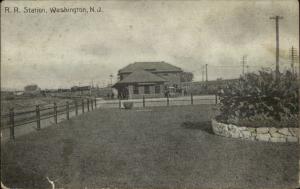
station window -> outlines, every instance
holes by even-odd
[[[146,94],[150,94],[150,87],[148,86],[144,86],[144,93]]]
[[[137,85],[134,85],[133,90],[134,95],[135,94],[139,94],[139,89]]]
[[[160,93],[160,85],[156,85],[155,88],[155,93],[158,94]]]

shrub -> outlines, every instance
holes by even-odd
[[[243,121],[260,118],[260,120],[273,120],[279,122],[289,119],[299,112],[298,101],[299,94],[298,93],[298,84],[295,75],[288,71],[283,74],[280,74],[280,78],[277,82],[274,77],[274,73],[261,70],[258,74],[254,73],[250,73],[240,78],[238,82],[230,84],[220,91],[220,114],[217,118],[221,121],[228,122],[228,121],[233,122],[233,120],[239,123]]]
[[[291,114],[288,116],[283,116],[280,121],[274,119],[263,114],[260,114],[246,118],[236,119],[238,118],[232,119],[232,118],[227,120],[227,123],[241,126],[258,128],[259,127],[273,127],[277,128],[286,127],[298,127],[299,117],[299,115],[297,114]]]

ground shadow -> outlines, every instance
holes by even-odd
[[[210,134],[214,134],[212,129],[211,122],[211,121],[194,122],[187,121],[188,122],[184,122],[180,125],[184,128],[189,129],[198,129],[206,132]]]

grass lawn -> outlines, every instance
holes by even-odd
[[[4,184],[10,187],[31,188],[52,188],[46,179],[47,176],[56,183],[56,187],[71,188],[150,188],[166,189],[177,188],[294,188],[297,184],[298,173],[299,145],[295,144],[286,144],[246,141],[215,136],[211,132],[210,119],[214,114],[212,106],[207,105],[189,106],[157,107],[142,109],[125,110],[113,109],[99,109],[63,122],[30,134],[17,138],[15,142],[9,142],[1,145],[1,178]]]
[[[38,105],[39,105],[42,107],[50,104],[51,106],[55,101],[58,105],[63,104],[65,104],[66,101],[72,102],[72,100],[70,99],[64,98],[66,99],[54,97],[48,97],[36,96],[34,97],[29,97],[17,98],[10,100],[1,99],[1,112],[4,113],[9,112],[10,107],[11,108],[14,108],[15,111],[24,111],[35,110],[35,106]]]

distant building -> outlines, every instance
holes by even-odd
[[[37,96],[41,94],[41,90],[38,86],[34,84],[35,85],[28,85],[24,87],[24,95],[29,96]]]
[[[79,96],[89,96],[91,95],[92,87],[89,85],[85,86],[75,86],[71,87],[70,92],[71,90],[72,94]]]
[[[190,82],[186,82],[182,83],[182,87],[188,94],[192,94],[191,93],[196,95],[197,94],[215,94],[221,89],[232,83],[237,82],[240,80],[238,79],[216,79],[218,80],[204,81]]]
[[[162,61],[163,62],[136,62],[129,65],[123,68],[118,71],[119,80],[113,87],[117,89],[119,98],[141,98],[144,96],[149,98],[156,97],[163,97],[169,89],[175,90],[180,89],[182,69]]]
[[[92,95],[97,97],[101,97],[105,99],[111,99],[116,97],[117,95],[116,89],[114,89],[109,86],[100,88],[98,87],[93,89],[92,91]]]
[[[71,87],[71,91],[73,92],[76,91],[90,91],[91,90],[91,86],[75,86]]]
[[[2,91],[1,89],[1,99],[9,100],[13,100],[14,98],[14,93],[11,91]]]

